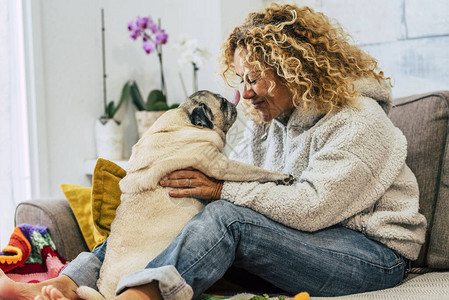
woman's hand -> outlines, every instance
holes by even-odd
[[[192,169],[186,169],[184,170],[179,170],[172,173],[168,176],[162,179],[159,184],[164,187],[170,187],[177,188],[169,191],[169,195],[174,198],[187,197],[191,197],[199,199],[211,201],[220,199],[223,182],[209,177],[199,171]]]

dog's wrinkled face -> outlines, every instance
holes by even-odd
[[[180,107],[187,111],[191,122],[194,125],[205,127],[211,129],[221,129],[225,134],[236,120],[237,114],[237,109],[233,104],[220,95],[204,90],[203,91],[199,91],[193,94],[184,101]]]

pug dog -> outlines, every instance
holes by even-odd
[[[204,207],[205,203],[193,198],[169,198],[167,187],[163,187],[158,184],[161,179],[177,170],[192,168],[198,170],[215,179],[231,181],[246,181],[275,182],[279,184],[292,184],[293,177],[283,173],[269,171],[250,165],[228,159],[222,152],[225,145],[226,134],[236,119],[237,111],[235,106],[220,95],[207,91],[199,91],[187,98],[178,108],[167,111],[144,134],[133,148],[127,167],[127,174],[119,183],[122,192],[121,203],[117,209],[115,218],[111,225],[111,231],[107,241],[107,247],[104,261],[101,268],[97,285],[102,296],[92,289],[81,286],[77,292],[84,299],[113,299],[116,287],[120,278],[133,272],[144,269],[147,264],[168,246],[171,241],[178,235],[188,221]]]

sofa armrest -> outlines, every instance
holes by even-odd
[[[89,251],[70,206],[66,199],[54,199],[50,200],[33,200],[19,203],[15,212],[15,226],[22,224],[38,225],[47,227],[55,244],[57,249],[61,256],[68,260],[72,260],[80,253],[84,251]]]

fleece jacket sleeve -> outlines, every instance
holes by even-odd
[[[405,140],[393,142],[384,138],[385,133],[377,129],[372,132],[366,131],[366,126],[353,125],[344,126],[330,134],[323,132],[320,136],[327,136],[325,141],[316,145],[317,151],[312,153],[306,169],[300,174],[296,174],[297,182],[291,186],[279,186],[272,183],[242,182],[225,182],[222,193],[222,198],[239,205],[251,208],[282,224],[304,231],[314,231],[331,226],[372,207],[394,180],[405,161]]]

